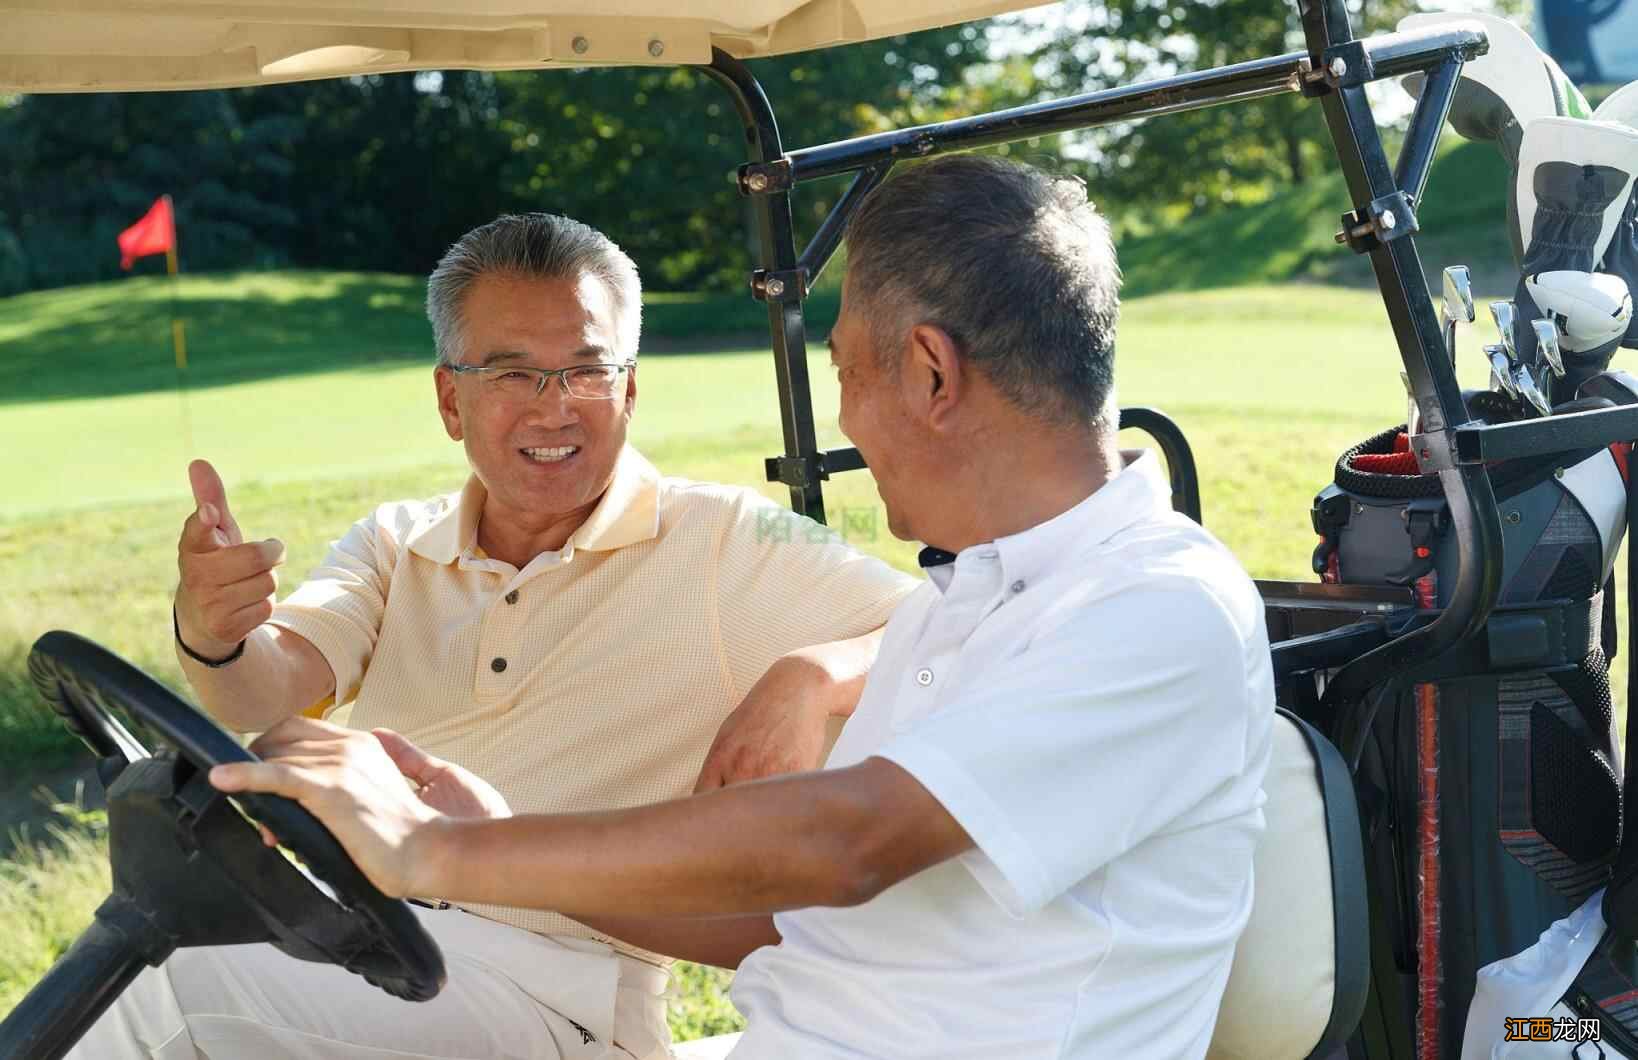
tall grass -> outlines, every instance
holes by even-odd
[[[0,974],[0,1016],[10,1011],[90,922],[92,912],[110,890],[110,875],[106,852],[105,825],[98,815],[73,815],[50,827],[43,841],[17,843],[10,859],[0,860]]]

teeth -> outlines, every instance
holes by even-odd
[[[567,458],[578,451],[578,447],[572,446],[564,447],[538,448],[526,448],[521,451],[531,458],[538,461],[557,461]]]

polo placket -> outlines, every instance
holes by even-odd
[[[506,580],[486,609],[480,630],[474,695],[481,703],[493,703],[511,696],[530,671],[530,660],[524,657],[524,635],[529,622],[529,610],[518,605],[529,583],[566,566],[573,551],[566,549],[560,552],[543,553],[535,558],[521,571],[497,561],[488,561]],[[534,592],[545,591],[537,587]]]
[[[891,728],[896,734],[932,712],[957,675],[962,648],[969,637],[999,601],[1001,569],[998,552],[993,548],[980,548],[959,555],[947,583],[910,655],[912,663],[901,680]]]

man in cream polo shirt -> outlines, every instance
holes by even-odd
[[[819,763],[827,718],[852,711],[888,614],[915,581],[847,547],[751,491],[665,477],[624,441],[635,403],[640,294],[635,266],[606,237],[575,221],[541,214],[502,218],[467,235],[447,253],[429,282],[428,305],[440,358],[435,374],[439,413],[451,438],[463,442],[474,474],[457,495],[383,505],[349,529],[305,582],[275,607],[273,569],[283,552],[277,540],[244,542],[215,469],[200,460],[190,470],[197,506],[181,533],[175,628],[178,657],[201,702],[225,724],[260,732],[333,696],[358,730],[378,728],[429,799],[437,800],[463,768],[484,777],[514,812],[598,812],[683,796],[696,788]],[[666,958],[552,911],[500,902],[421,913],[446,955],[450,983],[430,1004],[400,1003],[339,968],[294,961],[268,946],[179,950],[163,968],[147,970],[73,1054],[98,1060],[126,1057],[664,1057]]]
[[[841,425],[872,469],[895,535],[924,542],[929,580],[892,615],[860,702],[824,768],[611,814],[504,815],[475,777],[451,777],[451,797],[431,806],[394,784],[402,767],[365,736],[298,718],[261,737],[265,763],[217,767],[210,778],[222,790],[265,789],[296,799],[329,824],[363,870],[387,892],[557,908],[653,948],[738,968],[732,996],[749,1023],[734,1060],[1197,1058],[1205,1056],[1238,936],[1248,920],[1274,709],[1269,649],[1259,593],[1226,548],[1172,508],[1156,456],[1118,452],[1112,374],[1118,276],[1107,228],[1078,184],[995,158],[960,156],[911,167],[867,196],[848,231],[849,270],[831,349],[841,386]]]

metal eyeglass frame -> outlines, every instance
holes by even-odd
[[[612,396],[612,391],[608,394],[589,396],[574,393],[569,387],[568,374],[590,368],[616,368],[623,372],[634,370],[636,365],[634,358],[619,362],[600,362],[576,365],[558,369],[546,369],[525,365],[471,365],[447,364],[443,366],[456,375],[471,374],[482,377],[481,373],[491,373],[518,371],[536,375],[536,388],[531,400],[538,399],[543,393],[549,379],[557,376],[562,391],[565,396],[579,400],[601,400]]]

